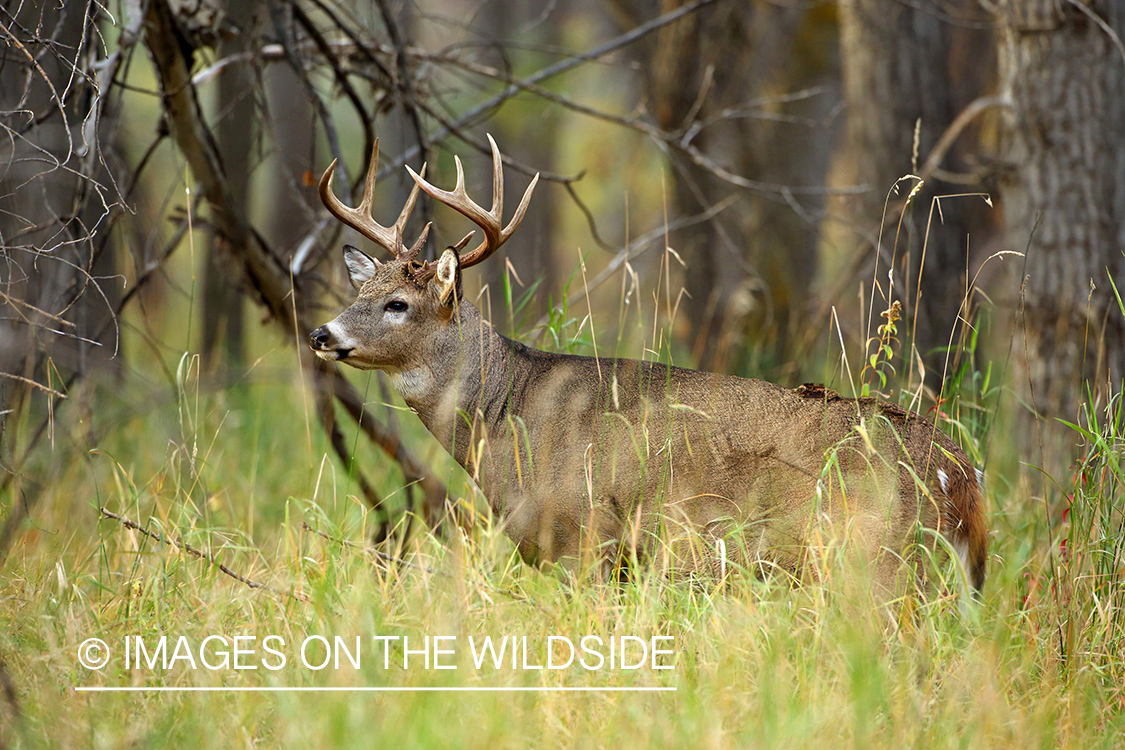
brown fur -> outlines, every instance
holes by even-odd
[[[356,303],[310,336],[318,355],[365,369],[382,368],[431,432],[476,481],[526,561],[615,566],[645,560],[673,573],[724,572],[733,565],[761,572],[780,570],[798,577],[809,574],[812,556],[828,537],[842,540],[850,558],[869,564],[878,584],[892,586],[904,558],[921,544],[938,551],[937,533],[966,555],[971,583],[979,589],[984,580],[988,541],[980,492],[970,460],[947,436],[918,415],[873,399],[847,399],[818,384],[787,389],[775,384],[633,360],[581,357],[540,352],[498,335],[461,296],[457,256],[449,250],[421,282],[403,260],[374,265],[352,278],[361,288]],[[361,258],[349,255],[349,267],[364,265]]]

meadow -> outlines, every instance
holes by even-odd
[[[6,46],[0,113],[8,137],[0,225],[0,356],[32,357],[0,374],[0,750],[7,748],[863,748],[1113,748],[1125,746],[1125,404],[1122,382],[1090,385],[1082,415],[1037,418],[1019,373],[1037,329],[1075,344],[1082,320],[1087,354],[1118,340],[1097,305],[1125,318],[1116,234],[1121,212],[1120,101],[1099,94],[1120,89],[1120,3],[973,3],[972,11],[919,4],[741,2],[467,3],[154,3],[16,3],[0,27]],[[641,566],[623,583],[524,565],[473,483],[377,375],[341,368],[368,410],[393,429],[468,520],[437,533],[410,512],[423,494],[344,412],[334,412],[345,449],[325,435],[303,332],[284,329],[289,311],[327,322],[349,295],[336,241],[348,241],[315,200],[317,176],[337,157],[341,199],[380,135],[385,158],[375,216],[389,221],[410,185],[402,163],[453,186],[455,152],[468,163],[474,198],[487,200],[486,131],[506,148],[509,188],[544,174],[517,252],[465,275],[470,297],[491,308],[502,332],[547,350],[697,363],[790,386],[819,381],[847,396],[876,392],[930,417],[982,467],[992,552],[983,593],[972,595],[957,565],[938,566],[927,588],[888,600],[875,595],[832,544],[813,550],[812,574],[800,583],[731,566],[721,578],[678,581]],[[236,368],[212,367],[201,357],[209,331],[220,346],[241,340],[247,345]],[[916,340],[950,344],[947,354],[912,351],[921,306],[933,305]],[[422,210],[415,217],[450,239],[449,212]],[[78,343],[110,311],[115,330]],[[1042,406],[1060,379],[1037,378]],[[204,308],[209,282],[226,302]],[[372,543],[389,516],[391,538]]]
[[[684,584],[644,570],[622,585],[527,567],[487,516],[482,496],[397,399],[385,405],[375,375],[348,373],[373,409],[394,415],[409,445],[477,515],[471,528],[435,536],[420,528],[374,550],[366,545],[376,520],[319,428],[292,344],[263,329],[256,336],[252,366],[229,382],[203,376],[186,331],[133,317],[122,322],[131,366],[118,382],[85,383],[56,415],[23,475],[40,479],[36,508],[3,565],[0,646],[4,680],[1,736],[9,747],[513,747],[1118,747],[1125,722],[1125,618],[1122,613],[1125,406],[1122,397],[1091,407],[1088,426],[1072,431],[1081,457],[1066,476],[1046,476],[1010,449],[1012,427],[996,410],[1013,398],[988,364],[965,364],[949,375],[946,425],[976,458],[989,454],[986,491],[993,542],[988,581],[978,602],[955,575],[925,595],[880,604],[841,567],[826,563],[817,581],[797,586],[734,571],[725,580]],[[401,472],[347,423],[349,445],[392,508],[406,504]],[[592,330],[580,314],[562,314],[538,338],[583,351]],[[485,636],[521,646],[496,665],[479,651]],[[25,441],[41,415],[30,410],[15,428]],[[159,691],[90,692],[79,689],[105,686]],[[84,667],[80,658],[109,658],[99,670]],[[109,654],[84,644],[101,638]],[[567,644],[578,652],[564,667]]]

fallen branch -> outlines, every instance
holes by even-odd
[[[349,540],[334,538],[322,531],[314,528],[302,520],[300,526],[302,530],[314,533],[326,540],[350,548],[359,547],[362,551],[380,560],[393,563],[400,566],[432,574],[445,576],[446,574],[437,570],[399,557],[367,545],[360,545]]]
[[[253,580],[234,571],[218,561],[215,555],[203,551],[187,543],[162,537],[159,533],[145,528],[133,521],[110,511],[104,507],[100,507],[100,512],[102,516],[116,521],[127,528],[134,530],[160,543],[173,546],[180,550],[212,564],[225,574],[251,588],[286,594],[302,602],[309,602],[308,598],[302,594],[296,593],[291,591],[279,592],[266,584]]]

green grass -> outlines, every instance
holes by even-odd
[[[994,539],[989,578],[980,604],[952,591],[882,607],[841,571],[827,567],[821,581],[796,588],[743,575],[723,583],[674,584],[646,571],[619,587],[524,566],[503,534],[483,521],[472,532],[441,541],[422,534],[392,553],[404,566],[370,554],[362,547],[375,521],[324,439],[285,345],[263,350],[247,377],[233,388],[207,388],[190,358],[165,363],[163,382],[131,374],[125,383],[78,392],[54,423],[53,442],[37,452],[25,475],[44,479],[35,510],[3,568],[0,655],[16,703],[0,701],[0,737],[13,747],[656,747],[1114,747],[1125,722],[1125,619],[1122,615],[1125,408],[1120,395],[1087,422],[1084,458],[1058,488],[995,460],[986,486]],[[530,663],[542,664],[547,636],[672,636],[673,670],[475,668],[467,639],[528,637]],[[257,636],[251,670],[174,667],[125,670],[121,651],[126,637],[142,636],[151,647],[160,635],[184,637],[196,654],[207,636]],[[675,692],[394,692],[86,693],[75,686],[671,687]],[[976,451],[988,442],[998,390],[987,369],[956,372],[960,402],[945,407],[947,426]],[[455,670],[402,669],[399,650],[386,670],[376,636],[453,636]],[[397,413],[408,443],[461,496],[483,507],[478,492],[410,414]],[[361,641],[361,668],[312,670],[299,664],[301,641],[317,635]],[[347,424],[358,462],[392,504],[402,504],[401,473]],[[213,554],[212,563],[99,516],[102,506],[158,534]],[[78,663],[79,644],[93,636],[107,641],[113,654],[106,669],[91,672]],[[265,636],[283,638],[287,665],[276,671],[263,668]],[[219,570],[216,563],[265,586],[253,589]],[[376,404],[378,387],[364,375],[355,381]],[[551,330],[575,329],[576,321],[560,318]]]
[[[230,392],[202,393],[189,377],[179,396],[144,411],[123,412],[96,452],[84,459],[66,444],[82,427],[63,418],[42,470],[53,477],[30,527],[5,565],[0,653],[16,691],[21,719],[5,706],[5,732],[14,746],[93,747],[421,746],[426,747],[626,746],[1111,747],[1125,715],[1120,614],[1120,459],[1093,440],[1078,496],[1054,538],[1068,541],[1052,572],[1042,513],[1001,480],[990,483],[995,558],[982,604],[968,605],[955,595],[939,596],[915,610],[881,608],[835,579],[797,589],[741,577],[722,587],[675,585],[648,574],[623,587],[567,580],[520,564],[503,535],[487,527],[445,545],[425,536],[397,553],[415,563],[409,568],[375,560],[353,543],[364,538],[366,514],[314,428],[305,433],[300,385],[270,381]],[[528,636],[533,663],[543,663],[540,647],[549,635],[673,635],[674,670],[476,670],[467,647],[468,637]],[[185,636],[196,648],[208,635],[279,635],[289,664],[279,670],[144,669],[126,673],[119,652],[125,635],[152,638]],[[75,685],[246,686],[668,686],[667,693],[322,693],[122,694],[76,693]],[[456,670],[384,669],[373,635],[456,635]],[[362,668],[316,671],[299,666],[296,646],[310,634],[362,639]],[[173,539],[210,551],[233,570],[270,587],[253,590],[202,561],[99,517],[99,504]],[[78,645],[88,637],[101,637],[116,653],[105,671],[89,672],[77,664]],[[1101,425],[1103,441],[1120,439],[1121,400]],[[413,444],[427,444],[420,427],[409,422]],[[1104,496],[1119,502],[1111,512],[1098,501]],[[329,539],[302,528],[302,521],[325,532]]]

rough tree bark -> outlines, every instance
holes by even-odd
[[[1074,419],[1088,386],[1104,394],[1107,384],[1118,390],[1125,375],[1125,324],[1109,283],[1111,277],[1125,291],[1125,135],[1125,62],[1120,44],[1125,14],[1121,4],[1110,0],[1001,0],[994,5],[1000,27],[999,54],[1001,92],[1012,104],[1004,118],[1004,153],[1011,169],[1002,197],[1008,236],[1013,249],[1026,249],[1026,281],[1023,295],[1026,368],[1016,385],[1033,398],[1040,413]]]
[[[243,301],[234,279],[230,252],[225,248],[223,235],[213,234],[210,239],[203,276],[201,353],[205,368],[212,371],[222,368],[238,371],[243,359]],[[257,114],[254,98],[253,70],[247,63],[229,65],[221,74],[218,83],[216,138],[219,154],[234,204],[243,213],[247,211],[251,156]],[[256,35],[252,33],[255,3],[250,0],[228,0],[226,7],[227,20],[233,27],[223,37],[218,48],[220,59],[249,52]]]
[[[829,202],[833,217],[839,220],[826,235],[824,253],[837,258],[830,265],[839,268],[844,257],[858,251],[865,261],[845,265],[859,269],[869,282],[876,242],[882,233],[882,269],[894,252],[896,298],[905,304],[906,333],[922,355],[947,345],[965,292],[967,240],[975,232],[975,207],[964,198],[945,198],[930,217],[933,197],[961,193],[975,189],[931,178],[909,207],[902,234],[896,238],[898,213],[889,214],[883,225],[886,196],[898,179],[917,172],[939,138],[972,96],[958,85],[949,62],[954,35],[982,34],[952,23],[946,6],[924,0],[920,4],[883,0],[845,0],[840,4],[842,69],[847,118],[844,142],[838,152],[831,183],[837,186],[863,185],[867,192],[834,196]],[[905,180],[890,205],[899,204],[916,183]],[[915,130],[919,122],[917,164],[913,162]],[[885,288],[886,272],[879,272],[879,281]],[[854,286],[841,291],[852,298]],[[925,244],[925,266],[920,267]]]
[[[112,307],[120,286],[110,281],[115,270],[112,244],[94,241],[95,228],[106,225],[115,201],[101,147],[102,131],[111,131],[107,101],[98,98],[92,71],[97,71],[99,49],[94,32],[99,9],[92,3],[47,4],[21,3],[0,19],[3,59],[0,69],[0,224],[0,448],[11,449],[6,429],[9,415],[19,414],[31,396],[41,396],[48,381],[59,389],[58,377],[112,363],[116,334],[111,325]],[[93,103],[98,101],[100,118],[92,116]]]

